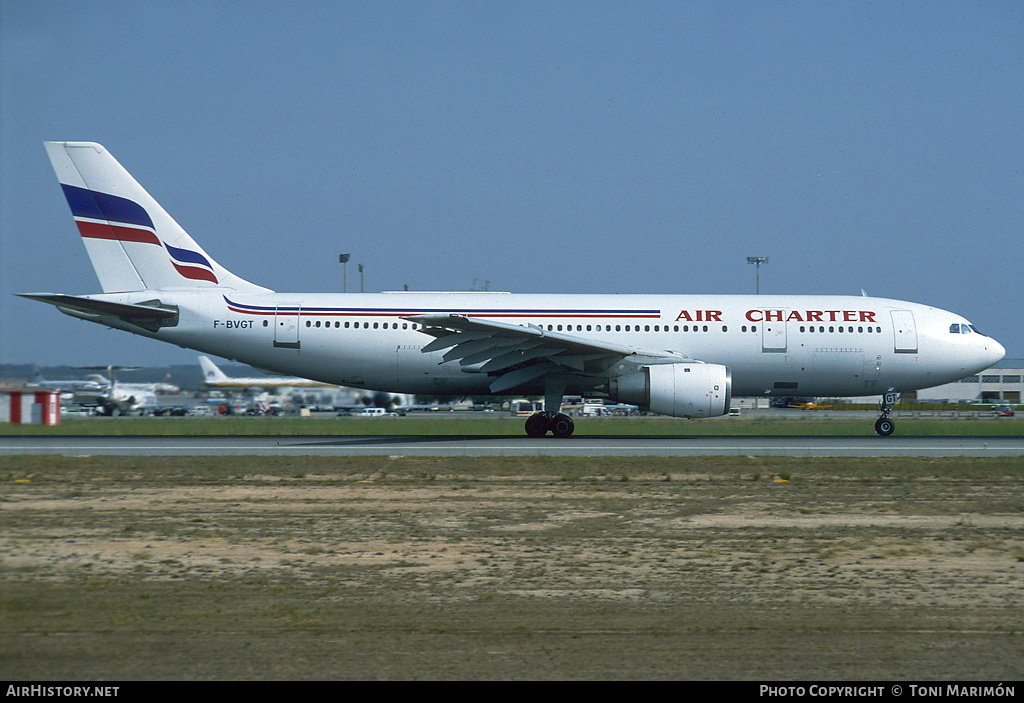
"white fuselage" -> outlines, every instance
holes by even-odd
[[[420,352],[431,339],[403,316],[455,313],[509,324],[538,326],[545,330],[641,349],[675,352],[702,362],[730,367],[734,396],[850,396],[879,394],[888,390],[907,391],[944,384],[981,371],[1002,358],[1004,351],[997,341],[977,332],[959,315],[928,306],[888,299],[848,296],[650,295],[558,295],[494,293],[248,294],[219,288],[183,291],[159,291],[160,304],[179,307],[179,324],[150,332],[129,324],[114,326],[171,343],[271,370],[329,383],[391,392],[425,394],[487,394],[491,378],[473,368],[442,360],[442,352]],[[89,296],[128,304],[152,300],[154,291]],[[584,393],[601,385],[604,379],[578,377],[566,392]],[[539,386],[515,388],[515,394],[543,392]]]

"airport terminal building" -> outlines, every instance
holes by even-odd
[[[960,402],[1020,405],[1024,383],[1024,358],[1005,358],[980,374],[969,376],[956,382],[917,391],[915,395],[918,402],[938,402],[955,403]],[[903,394],[903,400],[910,400],[911,393]]]

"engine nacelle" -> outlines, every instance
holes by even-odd
[[[641,408],[657,414],[688,418],[721,416],[729,411],[731,399],[731,373],[726,366],[714,364],[681,363],[646,366],[638,372],[614,378],[610,382],[610,395],[619,402],[637,405]]]

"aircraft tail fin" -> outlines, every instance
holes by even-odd
[[[46,142],[45,146],[104,293],[166,289],[224,287],[246,292],[270,292],[266,289],[236,276],[216,263],[100,144],[86,142]]]
[[[212,385],[231,380],[214,363],[211,359],[204,355],[199,355],[199,361],[203,374],[205,383]]]

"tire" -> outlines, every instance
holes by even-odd
[[[550,426],[552,433],[555,437],[563,438],[571,436],[574,430],[574,423],[571,418],[564,414],[558,413],[550,422]]]
[[[875,424],[875,432],[882,436],[889,436],[895,431],[895,422],[888,418],[879,418]]]
[[[526,421],[525,426],[526,434],[530,437],[537,438],[546,435],[548,428],[548,424],[546,420],[542,415],[538,413],[530,416]]]

